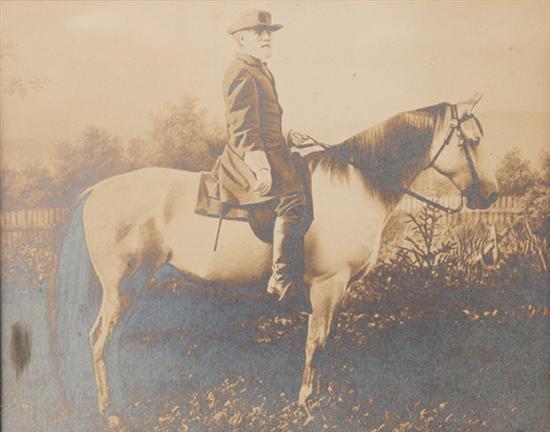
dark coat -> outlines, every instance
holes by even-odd
[[[290,158],[290,148],[287,144],[282,132],[282,109],[279,104],[273,76],[262,64],[259,59],[248,55],[238,54],[229,67],[225,75],[223,87],[226,110],[228,140],[223,153],[219,160],[220,198],[224,203],[246,205],[260,203],[296,192],[303,191],[303,187]],[[270,165],[273,184],[268,196],[260,196],[253,191],[255,176],[243,159],[246,152],[264,150]]]

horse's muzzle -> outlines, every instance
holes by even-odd
[[[498,197],[498,192],[491,192],[486,196],[481,195],[483,194],[477,193],[465,193],[466,199],[466,206],[470,209],[480,209],[485,210],[492,206],[496,201]]]

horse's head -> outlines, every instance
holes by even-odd
[[[435,133],[432,145],[432,166],[439,172],[449,178],[452,183],[459,189],[466,199],[467,207],[473,209],[487,209],[497,200],[498,190],[495,174],[491,166],[490,155],[483,143],[483,131],[480,123],[473,113],[473,109],[482,97],[477,94],[467,101],[450,106],[441,126],[440,133]]]

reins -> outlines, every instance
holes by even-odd
[[[453,134],[456,133],[459,139],[459,146],[463,148],[465,156],[472,178],[472,188],[479,189],[480,185],[479,177],[469,150],[461,125],[465,121],[473,117],[473,115],[467,113],[458,119],[457,105],[451,105],[451,118],[449,128],[443,142],[433,157],[423,170],[433,168],[437,160],[440,156],[445,148],[450,144]],[[464,201],[464,195],[460,192],[460,204],[455,208],[446,206],[431,199],[417,193],[407,188],[400,186],[399,188],[400,192],[448,214],[455,214],[459,212],[463,209]],[[313,142],[295,147],[304,148],[318,146],[325,150],[333,148],[335,146],[323,143],[311,138]],[[224,210],[224,205],[220,210],[219,220],[214,243],[214,251],[216,251],[219,239]],[[360,170],[362,168],[355,165],[353,159],[347,158],[347,162]]]
[[[472,174],[473,181],[479,183],[477,173],[470,156],[469,152],[464,144],[463,133],[461,127],[461,123],[467,119],[465,118],[459,120],[456,105],[451,105],[451,110],[452,116],[449,129],[441,146],[428,164],[422,170],[426,170],[434,167],[435,163],[445,148],[449,145],[454,132],[456,131],[460,138],[464,149],[469,168]],[[454,214],[459,212],[463,209],[464,197],[462,193],[460,194],[461,200],[459,206],[454,208],[443,205],[433,200],[423,196],[407,188],[400,186],[400,191],[414,198],[431,206],[448,214]]]
[[[435,163],[446,147],[450,144],[452,137],[455,132],[459,138],[459,146],[463,148],[468,165],[472,178],[472,188],[480,188],[479,177],[476,170],[462,130],[461,124],[472,117],[471,113],[465,115],[459,119],[456,105],[451,105],[451,117],[449,129],[443,142],[429,163],[422,170],[426,170],[434,167]],[[406,194],[422,202],[448,214],[454,214],[459,212],[463,209],[464,201],[464,195],[460,193],[460,204],[455,208],[446,206],[419,194],[407,188],[400,186],[399,189],[403,194]],[[335,147],[317,141],[313,138],[313,144],[309,144],[299,147],[308,147],[317,145],[326,150]],[[346,161],[355,167],[352,160]]]
[[[441,204],[435,201],[425,197],[413,191],[406,188],[400,187],[400,191],[412,197],[433,207],[449,214],[453,214],[457,213],[461,211],[463,207],[463,201],[464,199],[463,194],[460,194],[461,200],[459,206],[455,208],[448,207]]]
[[[442,144],[432,159],[423,170],[433,168],[436,161],[450,141],[455,132],[459,139],[459,146],[463,148],[472,179],[472,188],[478,190],[480,187],[479,177],[469,150],[462,127],[463,122],[473,117],[470,113],[458,118],[457,105],[451,105],[451,118],[449,130]],[[463,209],[464,197],[463,193],[460,194],[461,200],[459,206],[455,208],[445,206],[408,189],[400,186],[400,191],[406,194],[433,207],[450,214],[458,213]]]

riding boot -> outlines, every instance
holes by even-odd
[[[280,301],[290,308],[294,308],[304,312],[311,313],[311,306],[306,296],[301,282],[303,273],[303,235],[301,225],[299,222],[281,215],[276,218],[275,222],[273,240],[273,255],[272,274],[268,284],[268,293],[277,295]]]

